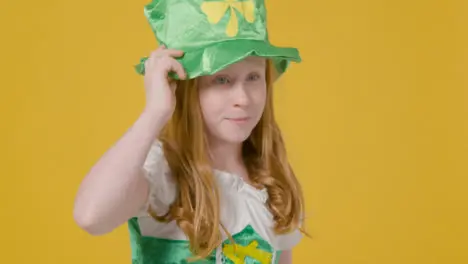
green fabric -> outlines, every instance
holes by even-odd
[[[144,12],[158,43],[170,48],[183,50],[185,53],[183,57],[178,59],[186,71],[188,78],[193,78],[203,75],[210,75],[222,69],[251,55],[269,58],[274,62],[278,76],[286,71],[290,61],[300,62],[301,58],[297,49],[288,47],[277,47],[271,44],[268,39],[266,16],[266,9],[263,0],[154,0],[144,7]],[[144,63],[148,57],[143,57],[135,68],[140,75],[145,73]]]
[[[188,241],[163,239],[159,238],[142,236],[140,230],[137,218],[133,218],[128,221],[132,251],[132,264],[184,264],[188,263],[199,264],[215,264],[215,251],[205,260],[193,262],[188,262],[187,259],[193,256],[190,251]]]
[[[140,263],[138,262],[141,258],[142,254],[141,241],[141,233],[138,222],[138,218],[133,218],[128,221],[129,234],[131,246],[132,264],[136,264]]]
[[[182,240],[172,240],[153,237],[146,237],[141,235],[140,229],[137,218],[133,218],[128,221],[132,251],[132,264],[186,264],[190,263],[197,264],[216,264],[216,250],[205,260],[193,262],[188,262],[187,259],[193,255],[190,253],[188,241]],[[232,255],[229,248],[233,243],[228,239],[222,243],[221,248],[223,249],[222,258],[222,263],[229,264],[245,263],[246,264],[259,264],[272,263],[270,259],[266,262],[267,258],[263,259],[255,259],[254,256],[247,256],[243,253],[253,255],[256,253],[265,256],[273,256],[274,250],[271,245],[258,235],[253,228],[249,225],[242,232],[232,235],[238,249]],[[277,251],[277,255],[275,264],[278,264],[279,256],[281,252]],[[244,248],[250,248],[247,250]],[[238,262],[235,262],[236,258]]]

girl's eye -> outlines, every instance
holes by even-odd
[[[225,76],[219,76],[214,79],[214,83],[217,84],[221,85],[228,84],[230,82],[228,78]]]
[[[250,74],[247,79],[249,81],[255,81],[259,79],[260,77],[260,75],[255,73],[254,74]]]

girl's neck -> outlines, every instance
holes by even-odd
[[[246,178],[245,167],[242,156],[242,143],[233,143],[214,141],[210,141],[209,145],[211,157],[212,165],[214,169],[218,170],[232,173],[237,174]]]

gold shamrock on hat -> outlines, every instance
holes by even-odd
[[[233,37],[237,35],[239,28],[238,24],[238,20],[236,10],[245,18],[245,20],[251,23],[254,22],[255,17],[254,14],[254,0],[222,0],[218,1],[204,1],[201,7],[202,11],[207,15],[209,22],[213,24],[217,24],[226,13],[228,10],[230,13],[230,17],[226,29],[226,33],[229,37]]]

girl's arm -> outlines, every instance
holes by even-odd
[[[151,147],[165,124],[171,117],[175,107],[175,92],[176,86],[174,82],[169,82],[168,73],[175,72],[183,79],[185,75],[182,65],[173,57],[182,56],[182,51],[167,49],[161,45],[145,62],[145,72],[144,79],[146,94],[146,109],[131,128],[93,167],[83,181],[80,187],[75,201],[74,218],[78,225],[88,232],[95,235],[108,233],[134,216],[142,209],[146,202],[149,191],[149,184],[143,176],[143,167]]]
[[[292,254],[291,250],[284,250],[286,251],[282,251],[281,255],[278,263],[281,264],[292,264]]]
[[[164,119],[158,117],[155,112],[145,111],[124,136],[100,158],[83,180],[77,194],[74,209],[74,218],[78,225],[89,233],[95,235],[99,235],[107,233],[124,223],[130,218],[136,215],[146,202],[148,191],[148,184],[142,173],[143,164],[152,144],[165,124]]]

